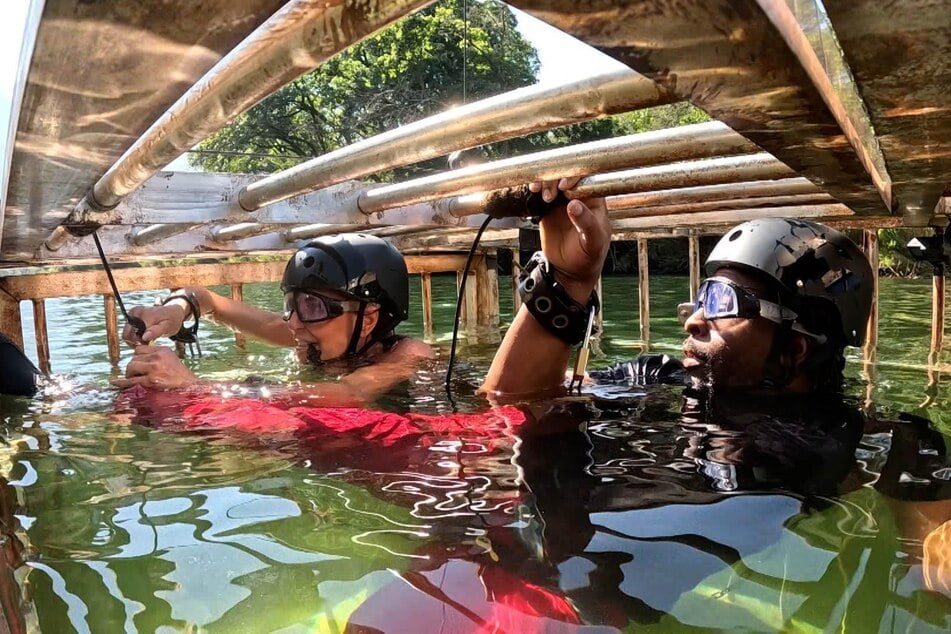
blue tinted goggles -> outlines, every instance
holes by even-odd
[[[799,315],[789,308],[755,296],[752,292],[724,277],[713,277],[705,280],[699,287],[695,302],[691,304],[681,305],[678,312],[683,324],[691,314],[702,311],[705,320],[714,320],[728,318],[752,319],[758,317],[762,317],[776,323],[791,322],[793,330],[822,342],[826,337],[808,332],[797,320]]]

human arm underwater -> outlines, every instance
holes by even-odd
[[[567,205],[545,216],[540,223],[542,250],[555,270],[555,278],[573,300],[583,305],[587,303],[597,283],[610,243],[610,230],[604,198],[573,200]],[[490,394],[510,396],[557,392],[562,389],[572,346],[542,326],[523,305],[516,316],[495,356],[480,392]],[[568,191],[578,182],[576,177],[555,183],[533,184],[533,191],[541,190],[546,201],[554,200],[557,190]]]
[[[220,324],[262,341],[276,346],[291,347],[295,345],[293,334],[280,314],[269,311],[219,295],[205,288],[193,287],[183,289],[170,297],[164,305],[151,307],[133,307],[129,313],[144,320],[147,328],[139,343],[131,328],[126,326],[122,338],[131,345],[150,343],[163,336],[170,337],[179,332],[184,322],[192,317],[192,307],[182,295],[190,295],[199,306],[202,316],[209,318]]]
[[[301,404],[305,403],[324,406],[362,406],[372,402],[400,383],[412,377],[422,361],[433,356],[432,348],[420,341],[405,338],[391,349],[378,355],[374,362],[343,375],[337,381],[289,387],[275,385],[267,386],[271,395]],[[124,389],[139,386],[150,389],[171,390],[201,387],[214,388],[215,382],[202,381],[180,360],[171,348],[161,346],[139,345],[126,368],[125,377],[111,380],[114,386]]]

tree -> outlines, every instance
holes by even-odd
[[[272,172],[299,163],[301,158],[313,157],[446,109],[450,105],[476,100],[534,83],[539,64],[536,50],[517,32],[515,16],[507,6],[494,0],[468,3],[468,26],[461,0],[445,0],[393,25],[335,57],[269,97],[200,145],[201,153],[191,155],[191,163],[213,171]],[[433,164],[402,169],[404,175],[437,168]],[[446,161],[438,161],[438,169],[444,169]]]

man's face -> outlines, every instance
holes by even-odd
[[[776,324],[762,317],[751,318],[724,318],[706,321],[702,310],[697,310],[689,317],[684,326],[688,336],[683,345],[684,367],[694,382],[707,387],[726,388],[757,387],[761,385],[768,356],[772,345]],[[716,271],[715,275],[726,278],[760,298],[767,296],[765,287],[754,277],[738,270],[724,268]]]

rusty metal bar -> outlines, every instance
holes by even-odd
[[[45,301],[40,299],[32,299],[35,340],[36,350],[39,369],[45,374],[51,373],[50,353],[46,313],[45,305]]]
[[[66,224],[95,222],[157,171],[262,99],[330,57],[389,23],[428,4],[428,0],[378,0],[372,3],[353,0],[292,0],[218,63],[155,122],[97,182],[67,219]]]
[[[248,185],[239,192],[239,202],[244,209],[251,211],[293,196],[385,170],[441,156],[450,152],[609,115],[671,102],[665,92],[655,83],[627,69],[582,79],[572,84],[531,86],[446,111],[339,149]]]
[[[280,225],[251,222],[215,227],[210,230],[210,237],[215,242],[221,243],[233,241],[276,231],[284,228]]]
[[[627,218],[657,216],[667,216],[712,211],[752,208],[761,208],[781,206],[810,206],[836,203],[835,199],[825,193],[809,194],[763,198],[736,199],[676,205],[667,205],[621,209],[609,213],[612,218]]]
[[[578,197],[600,196],[696,186],[769,179],[785,178],[795,174],[788,167],[767,153],[759,153],[739,156],[705,159],[598,174],[584,178],[578,184],[574,191]]]
[[[557,178],[567,173],[590,174],[636,166],[707,157],[720,157],[755,152],[758,148],[719,122],[709,122],[574,145],[450,171],[362,192],[356,201],[363,214],[377,213],[393,208],[445,197],[499,189],[535,180]]]
[[[626,194],[611,196],[605,200],[609,212],[613,210],[666,205],[681,205],[726,200],[814,194],[822,193],[819,189],[807,179],[800,177],[771,180],[718,184]]]
[[[302,240],[315,238],[354,230],[355,225],[340,225],[315,224],[296,227],[287,230],[282,233],[285,241],[290,243]]]
[[[109,362],[113,366],[118,366],[120,359],[120,341],[115,297],[111,294],[103,295],[106,337]]]
[[[128,235],[128,241],[136,246],[146,246],[188,231],[195,225],[189,224],[155,224],[142,227],[136,227],[131,230]]]
[[[654,216],[634,218],[612,219],[611,224],[613,229],[618,231],[645,230],[674,227],[696,227],[706,225],[717,225],[734,224],[756,218],[790,217],[827,219],[828,218],[853,216],[853,211],[841,204],[826,204],[807,206],[787,206],[745,209],[736,209],[708,212],[701,212],[668,216]]]

